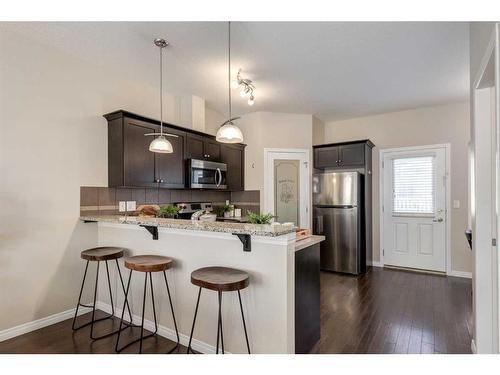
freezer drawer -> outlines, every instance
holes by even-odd
[[[321,243],[321,269],[325,270],[355,274],[361,273],[361,260],[360,241],[358,227],[358,207],[349,208],[321,207],[314,207],[314,233],[324,235],[327,239]]]

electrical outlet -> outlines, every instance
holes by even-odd
[[[119,212],[125,212],[127,211],[126,202],[127,201],[119,201]]]
[[[136,201],[127,201],[126,204],[126,211],[135,211],[136,209]]]

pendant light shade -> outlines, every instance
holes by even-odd
[[[160,49],[160,111],[160,133],[149,133],[144,136],[153,136],[155,137],[152,141],[149,146],[149,151],[157,153],[173,153],[173,147],[170,141],[166,140],[166,136],[173,137],[177,137],[179,136],[163,132],[163,49],[170,45],[163,39],[158,38],[154,40],[154,44]]]
[[[228,86],[229,90],[228,91],[229,119],[221,125],[217,132],[216,137],[216,141],[223,143],[243,143],[243,135],[241,131],[233,122],[241,117],[236,117],[232,118],[231,97],[231,21],[228,24]]]
[[[162,135],[152,140],[151,144],[150,142],[149,151],[159,153],[172,153],[173,151],[173,147],[171,143],[165,138],[166,137]]]
[[[243,142],[243,135],[240,129],[230,121],[219,128],[216,135],[216,141],[223,143],[239,143]]]

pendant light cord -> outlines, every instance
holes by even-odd
[[[163,62],[163,47],[160,47],[160,136],[164,135],[163,134],[162,129],[163,131],[163,89],[162,85],[163,79],[163,68],[162,70]]]
[[[229,111],[229,119],[233,118],[232,117],[231,96],[231,23],[229,20],[228,25],[228,75],[228,81]]]

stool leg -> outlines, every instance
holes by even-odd
[[[110,301],[112,309],[112,316],[116,315],[115,314],[115,309],[113,301],[111,284],[110,280],[109,271],[108,262],[106,259],[105,263],[106,267],[106,271],[108,284],[110,299]]]
[[[201,293],[202,288],[200,286],[199,290],[196,304],[194,318],[193,317],[193,322],[191,330],[189,342],[187,350],[187,354],[189,354],[190,349],[192,352],[191,345],[192,339],[194,331],[197,314],[198,310]]]
[[[126,294],[126,292],[122,276],[118,261],[119,260],[115,259],[116,265],[118,272],[123,292]],[[126,306],[128,310],[130,320],[130,324],[132,324],[132,316],[130,308],[128,301],[126,301]]]
[[[179,347],[180,340],[174,311],[170,292],[168,283],[166,273],[164,270],[163,273],[168,295],[170,307],[173,319],[175,330],[176,332],[177,342],[174,348],[169,351],[168,353],[172,353],[173,351]]]
[[[118,345],[119,347],[119,342],[122,329],[123,320],[125,311],[125,308],[128,304],[127,298],[129,290],[131,279],[132,274],[132,270],[130,270],[127,286],[125,293],[124,302],[118,332],[115,348],[115,352],[119,352],[125,348],[118,349]],[[132,316],[131,318],[131,324],[132,322]],[[130,309],[129,312],[130,314]]]
[[[94,297],[92,311],[91,325],[90,336],[91,340],[93,338],[94,320],[95,312],[95,308],[97,293],[98,285],[99,271],[100,261],[97,261],[96,279],[95,284],[94,293]]]
[[[223,330],[222,321],[222,292],[218,290],[218,301],[219,305],[218,314],[218,326],[217,339],[217,343],[216,354],[218,354],[219,348],[219,328],[220,330],[220,336],[221,342],[222,354],[224,354]]]
[[[81,299],[84,286],[87,272],[89,263],[89,261],[87,260],[85,269],[82,283],[79,295],[77,304],[74,318],[72,324],[72,328],[74,331],[78,329],[79,328],[75,328],[76,318],[77,318],[78,310],[81,304]]]
[[[240,307],[242,318],[244,330],[248,354],[251,354],[250,349],[249,343],[246,326],[244,314],[242,304],[240,292],[238,289],[238,295]]]
[[[143,335],[144,327],[145,304],[147,288],[147,279],[148,273],[145,274],[144,288],[143,299],[142,310],[141,329],[140,341],[139,354],[143,353],[142,352]]]
[[[157,324],[157,320],[155,308],[154,294],[153,289],[152,277],[152,273],[150,272],[149,271],[150,284],[151,292],[152,304],[155,327],[155,332],[154,330],[153,335],[157,333],[157,328],[158,330]]]

